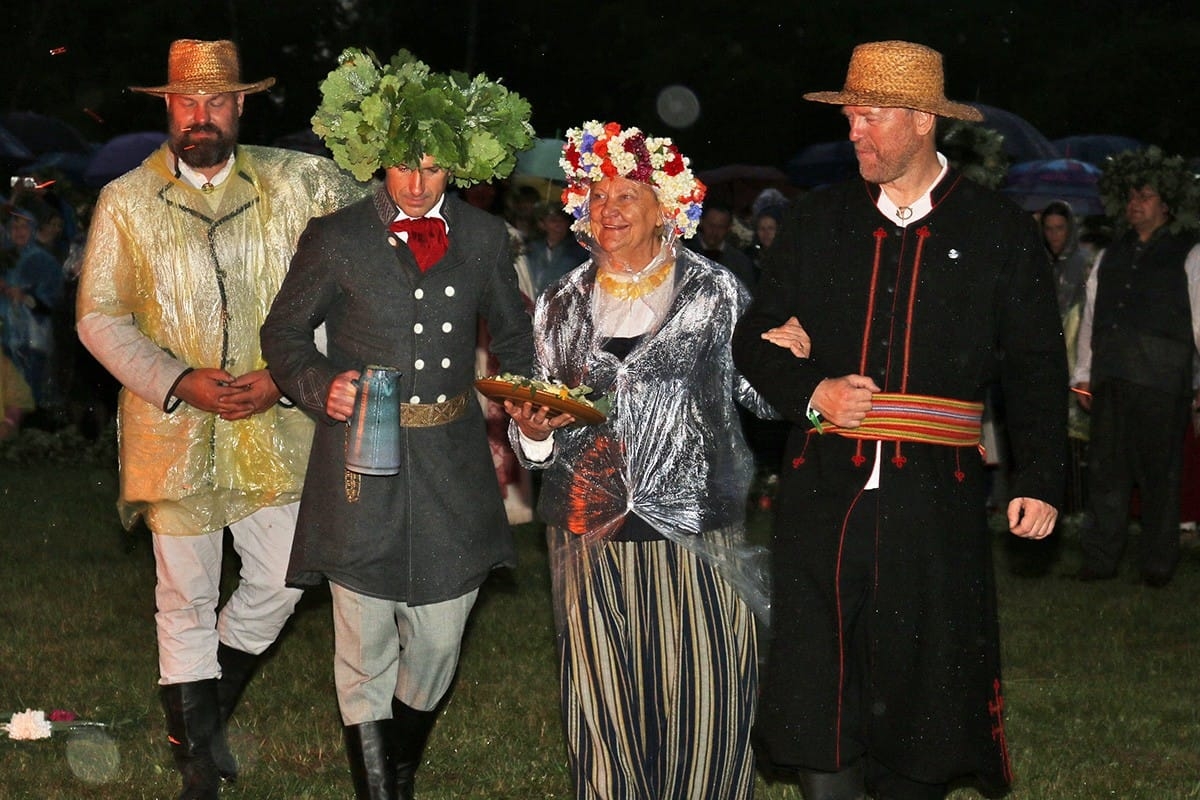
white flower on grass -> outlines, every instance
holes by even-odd
[[[9,723],[1,725],[7,732],[10,739],[15,740],[33,740],[51,737],[51,724],[45,717],[44,711],[27,709],[23,712],[17,712],[13,714]]]

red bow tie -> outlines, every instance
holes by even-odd
[[[414,256],[420,269],[424,272],[444,255],[449,245],[444,221],[437,218],[421,217],[423,218],[397,220],[390,223],[389,230],[393,233],[408,233],[407,244]]]

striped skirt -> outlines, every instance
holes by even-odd
[[[606,542],[586,546],[573,534],[550,528],[559,632],[561,699],[569,761],[578,800],[736,800],[754,795],[754,771],[750,735],[757,691],[757,650],[753,615],[734,589],[701,559],[670,541]]]

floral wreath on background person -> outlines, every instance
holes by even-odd
[[[1166,156],[1157,145],[1141,150],[1130,151],[1107,157],[1098,185],[1106,213],[1121,227],[1126,225],[1124,210],[1127,204],[1129,190],[1150,185],[1169,208],[1170,218],[1167,228],[1170,233],[1200,230],[1200,178],[1190,169],[1182,156]]]
[[[562,195],[563,207],[575,219],[571,229],[581,235],[590,236],[588,210],[591,185],[608,177],[622,177],[648,185],[653,189],[671,227],[673,236],[688,239],[696,232],[707,187],[691,172],[689,159],[683,156],[669,137],[647,137],[638,127],[624,128],[617,122],[602,123],[593,120],[568,130],[560,163],[569,182]]]
[[[482,73],[472,77],[457,71],[446,74],[431,72],[427,65],[402,48],[385,67],[372,51],[348,48],[340,55],[338,65],[319,86],[323,98],[311,121],[313,130],[329,148],[336,163],[362,181],[370,179],[379,169],[402,165],[417,166],[426,154],[451,174],[451,182],[461,187],[509,176],[516,164],[516,153],[533,145],[534,130],[528,121],[532,110],[527,100]]]

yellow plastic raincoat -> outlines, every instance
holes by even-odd
[[[311,439],[311,422],[299,411],[280,405],[246,419],[230,422],[177,401],[171,392],[188,368],[222,368],[236,376],[264,368],[258,333],[308,219],[330,212],[365,194],[367,187],[352,180],[328,160],[293,151],[239,145],[233,172],[216,190],[206,194],[178,177],[174,156],[165,145],[138,168],[107,185],[97,201],[84,260],[77,309],[81,338],[122,384],[119,421],[121,473],[120,513],[127,528],[142,514],[155,533],[190,535],[217,530],[261,508],[298,500]]]

